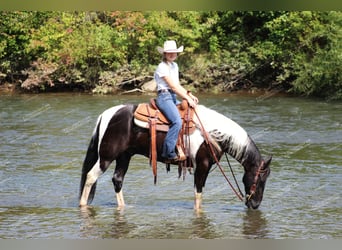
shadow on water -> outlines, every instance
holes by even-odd
[[[255,239],[262,238],[268,238],[267,236],[269,232],[268,230],[267,221],[260,210],[255,210],[247,209],[246,213],[243,217],[242,234],[247,238],[257,238]]]

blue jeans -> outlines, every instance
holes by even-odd
[[[180,118],[179,112],[176,106],[179,102],[176,98],[176,94],[168,92],[157,93],[159,94],[156,100],[156,104],[161,111],[169,121],[170,123],[169,129],[166,136],[164,141],[163,148],[162,157],[170,159],[175,158],[177,155],[175,149],[178,138],[179,133],[181,129],[182,123],[181,116]]]

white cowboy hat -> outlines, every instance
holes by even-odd
[[[171,41],[165,41],[164,44],[163,48],[158,46],[157,48],[158,52],[162,54],[165,53],[176,53],[183,52],[183,48],[185,47],[181,46],[178,49],[176,43],[174,40],[169,40]]]

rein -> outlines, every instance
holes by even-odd
[[[210,152],[215,161],[216,164],[219,168],[222,174],[233,191],[240,200],[243,201],[243,196],[241,191],[240,188],[238,188],[240,192],[239,194],[237,191],[231,183],[225,173],[214,151],[212,144],[209,139],[208,133],[206,132],[202,123],[195,109],[194,108],[194,112],[198,119],[202,133],[208,146],[209,146]],[[233,174],[236,184],[237,182],[234,175]],[[231,170],[232,172],[232,169]]]
[[[234,173],[232,167],[230,163],[226,152],[225,151],[225,156],[229,167],[232,175],[234,179],[236,185],[238,189],[241,196],[244,197],[244,196],[239,186]]]

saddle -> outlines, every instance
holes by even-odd
[[[170,122],[158,108],[156,104],[155,99],[151,98],[149,103],[144,103],[138,104],[138,106],[134,113],[134,122],[137,126],[151,130],[150,131],[151,138],[150,153],[150,163],[152,166],[154,177],[154,182],[156,185],[157,167],[157,162],[156,131],[160,131],[167,132],[169,129]],[[182,121],[182,128],[179,134],[177,143],[176,147],[179,160],[178,162],[179,166],[179,175],[181,170],[181,164],[185,162],[187,158],[189,143],[184,142],[184,135],[189,135],[193,133],[196,129],[196,125],[193,120],[194,112],[192,108],[190,108],[186,100],[183,100],[177,107],[181,117]],[[169,171],[169,167],[170,163],[167,163],[167,170]]]
[[[143,103],[139,104],[134,114],[134,120],[135,124],[141,127],[146,128],[150,128],[149,124],[151,119],[155,119],[156,125],[156,130],[159,131],[168,132],[170,123],[164,115],[158,108],[156,104],[155,99],[151,98],[149,103]],[[196,128],[195,124],[193,121],[194,112],[189,106],[186,100],[183,100],[177,107],[181,117],[182,121],[182,128],[181,133],[189,135],[193,133]]]

